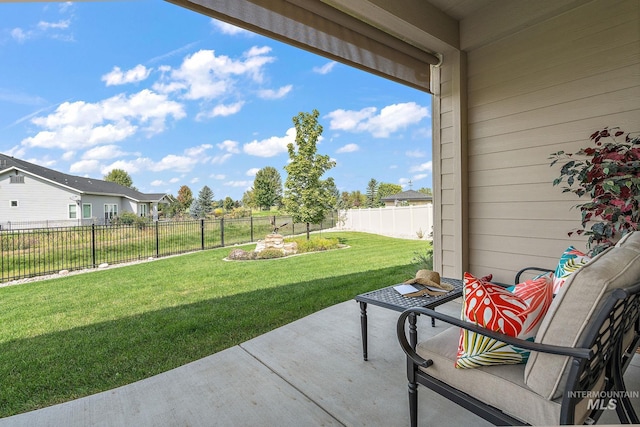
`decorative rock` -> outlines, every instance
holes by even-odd
[[[107,263],[103,263],[99,265],[98,264],[98,268],[106,268],[110,265]]]
[[[69,270],[63,269],[65,270],[60,270],[58,274],[61,275],[67,275],[69,274]]]
[[[269,234],[265,236],[264,241],[258,241],[256,245],[255,252],[259,253],[267,249],[274,249],[283,251],[284,255],[289,255],[297,253],[297,243],[293,242],[284,244],[284,237],[279,234]]]

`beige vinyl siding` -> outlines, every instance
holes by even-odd
[[[467,247],[464,235],[466,228],[466,130],[462,124],[466,121],[465,92],[465,53],[453,51],[445,54],[442,66],[435,70],[433,107],[434,175],[434,268],[446,277],[460,278],[466,267]]]
[[[554,266],[563,250],[570,244],[585,250],[585,238],[568,237],[566,233],[579,226],[580,212],[571,208],[581,200],[551,185],[560,168],[549,168],[549,154],[561,150],[572,152],[589,143],[588,135],[605,126],[620,126],[629,131],[640,131],[640,20],[638,0],[617,1],[595,0],[581,5],[552,19],[543,21],[511,35],[483,45],[468,53],[468,91],[469,271],[481,275],[493,273],[497,280],[508,281],[519,268],[527,265]],[[462,27],[477,29],[480,35],[485,22]]]

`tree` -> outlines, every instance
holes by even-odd
[[[235,205],[235,203],[233,199],[229,196],[227,196],[224,200],[224,209],[228,211],[230,211],[234,209]]]
[[[432,189],[427,187],[423,187],[417,190],[417,191],[425,194],[428,195],[432,196],[433,194]]]
[[[200,206],[201,214],[202,216],[197,217],[205,217],[210,214],[213,210],[213,203],[214,193],[209,187],[205,185],[199,192],[197,201]]]
[[[256,208],[257,206],[255,205],[254,198],[254,192],[251,188],[251,190],[246,190],[242,197],[242,203],[245,208]]]
[[[402,186],[398,184],[385,183],[381,183],[378,187],[378,194],[379,200],[385,197],[395,194],[401,193],[402,191]]]
[[[366,207],[369,208],[377,207],[379,205],[378,190],[378,182],[372,178],[369,182],[367,186],[366,195]]]
[[[322,222],[331,206],[335,204],[331,190],[334,185],[333,178],[321,179],[325,172],[335,166],[335,162],[330,160],[329,156],[317,154],[317,142],[323,130],[322,126],[318,123],[319,112],[314,109],[311,114],[302,112],[293,118],[296,131],[295,145],[290,142],[287,147],[290,161],[284,168],[288,175],[285,183],[284,202],[284,209],[292,215],[294,222],[307,223],[307,240],[310,240],[310,224]]]
[[[180,187],[178,192],[177,199],[180,205],[179,212],[184,214],[189,209],[193,201],[193,194],[191,190],[188,186],[184,185]]]
[[[132,189],[136,189],[133,186],[133,182],[131,177],[125,170],[121,169],[113,169],[103,177],[103,181],[113,182]]]
[[[254,180],[253,191],[254,202],[261,210],[268,210],[273,206],[280,206],[282,202],[282,180],[279,172],[274,167],[265,167],[257,172]]]

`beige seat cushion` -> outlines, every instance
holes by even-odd
[[[557,425],[559,421],[561,404],[557,401],[551,401],[543,398],[531,390],[524,384],[523,375],[525,364],[515,364],[492,366],[487,366],[471,369],[456,369],[455,365],[460,329],[456,327],[451,327],[441,333],[418,344],[416,350],[423,358],[433,360],[433,365],[425,369],[428,374],[516,418],[535,425]]]
[[[626,288],[640,281],[640,232],[634,232],[627,235],[614,247],[600,254],[570,277],[556,297],[542,322],[536,337],[536,342],[566,346],[576,346],[590,319],[613,290],[619,288]],[[527,386],[547,399],[556,399],[562,395],[568,370],[568,357],[532,352],[524,373],[524,379]]]

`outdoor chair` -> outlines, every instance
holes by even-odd
[[[623,375],[638,346],[640,334],[640,231],[625,235],[616,246],[608,249],[572,274],[550,304],[533,341],[518,339],[430,309],[415,308],[404,311],[396,323],[399,343],[407,356],[407,373],[409,385],[409,405],[411,425],[418,426],[418,384],[425,386],[496,425],[546,425],[591,423],[597,420],[604,410],[615,410],[621,423],[639,423],[629,398],[632,393],[626,390]],[[531,352],[525,364],[507,364],[461,369],[455,367],[462,328]],[[416,317],[420,313],[453,325],[437,335],[416,344]],[[410,325],[408,339],[406,328],[407,320]]]

